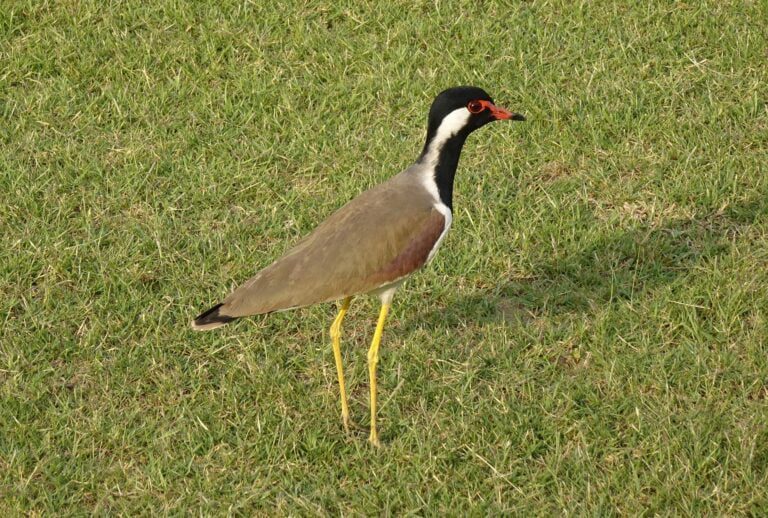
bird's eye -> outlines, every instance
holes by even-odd
[[[478,100],[473,100],[468,103],[467,108],[472,114],[477,114],[483,111],[484,110],[484,106],[482,102]]]

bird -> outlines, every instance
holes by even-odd
[[[409,276],[430,262],[444,240],[453,220],[453,186],[461,150],[469,134],[495,120],[525,121],[525,116],[497,106],[486,91],[477,86],[456,86],[440,92],[433,100],[428,114],[426,142],[416,161],[398,174],[347,202],[274,262],[259,271],[220,302],[193,319],[191,327],[199,331],[215,329],[243,317],[299,308],[321,303],[340,301],[338,312],[330,327],[330,334],[338,378],[343,426],[348,434],[351,426],[340,347],[342,323],[354,297],[365,294],[377,296],[381,303],[374,335],[367,355],[370,398],[370,424],[369,443],[378,447],[380,443],[377,427],[377,369],[380,345],[385,324],[396,291]]]

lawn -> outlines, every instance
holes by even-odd
[[[402,515],[763,514],[768,506],[768,106],[768,4],[760,1],[706,2],[409,2],[316,1],[130,2],[8,0],[0,10],[0,506],[11,515],[156,514]],[[356,298],[344,325],[343,349],[356,432],[344,435],[328,328],[337,308],[332,304],[244,320],[211,333],[194,333],[187,322],[273,259],[348,199],[405,168],[421,151],[429,102],[441,89],[458,84],[482,85],[500,105],[527,115],[527,123],[493,124],[469,137],[458,169],[453,229],[433,263],[399,290],[384,336],[379,373],[381,450],[369,446],[366,354],[379,307],[375,299]]]

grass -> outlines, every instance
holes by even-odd
[[[505,7],[492,2],[190,2],[9,1],[0,12],[0,291],[0,507],[14,514],[498,514],[762,514],[768,504],[768,85],[765,2],[528,2]],[[469,138],[457,178],[454,227],[434,263],[400,290],[384,338],[380,371],[382,449],[374,452],[365,441],[368,408],[365,354],[376,320],[376,302],[359,298],[345,321],[344,347],[353,416],[362,429],[349,438],[342,431],[328,328],[336,308],[330,305],[245,320],[211,334],[189,331],[188,320],[275,257],[340,204],[405,167],[421,149],[428,103],[439,90],[455,84],[481,84],[504,106],[527,114],[527,124],[494,124]]]

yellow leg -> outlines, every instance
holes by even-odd
[[[345,315],[350,305],[352,297],[348,297],[342,301],[339,312],[330,328],[330,333],[340,389],[340,395],[343,424],[346,431],[349,432],[350,424],[349,411],[347,401],[340,346],[341,329],[341,325]]]
[[[370,385],[370,406],[371,416],[369,441],[375,446],[380,446],[376,426],[377,404],[377,392],[376,371],[379,357],[378,352],[386,317],[390,308],[390,304],[383,304],[381,308],[377,325],[371,346],[368,353],[368,361]]]

